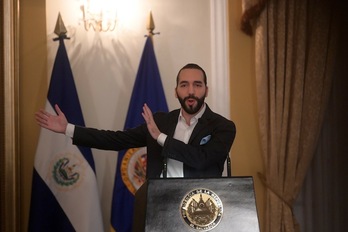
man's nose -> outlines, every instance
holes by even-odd
[[[188,92],[189,90],[189,94],[194,94],[194,90],[195,92],[194,87],[193,85],[189,85]]]

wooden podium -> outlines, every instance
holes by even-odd
[[[140,187],[135,196],[133,232],[184,232],[201,231],[224,232],[260,232],[256,207],[253,181],[252,177],[222,177],[220,178],[196,179],[170,178],[166,179],[149,179]]]

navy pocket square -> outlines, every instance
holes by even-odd
[[[205,137],[201,139],[200,144],[200,145],[204,145],[205,144],[210,140],[211,136],[212,135],[209,135],[205,136]]]

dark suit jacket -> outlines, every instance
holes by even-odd
[[[180,109],[175,110],[168,113],[154,113],[154,119],[158,127],[161,132],[168,135],[163,147],[158,144],[151,136],[148,131],[145,123],[137,127],[123,131],[118,131],[100,130],[76,126],[73,138],[73,143],[77,145],[90,147],[99,149],[120,151],[126,149],[147,146],[147,178],[159,177],[162,172],[164,163],[167,158],[175,159],[184,163],[184,177],[221,177],[224,167],[224,163],[228,155],[235,137],[236,129],[233,122],[215,113],[207,106],[206,110],[195,127],[187,144],[173,138],[174,133],[177,123]]]

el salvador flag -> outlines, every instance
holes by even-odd
[[[33,175],[29,225],[28,230],[36,232],[41,231],[56,231],[67,232],[72,231],[89,232],[100,232],[104,231],[98,190],[92,153],[89,148],[78,147],[72,144],[72,140],[64,135],[55,133],[45,129],[41,128],[39,140],[36,153]],[[65,36],[59,36],[59,45],[52,73],[45,110],[55,115],[54,105],[58,104],[70,123],[83,126],[85,125],[73,76],[65,46],[64,41]]]
[[[161,111],[164,112],[168,112],[168,108],[162,84],[152,41],[152,37],[148,35],[144,48],[140,62],[134,86],[129,106],[124,128],[127,129],[137,126],[144,122],[142,115],[142,108],[145,102],[153,112]],[[130,149],[127,151],[119,151],[118,158],[112,205],[112,217],[111,219],[112,231],[123,232],[132,232],[134,193],[139,187],[139,180],[147,177],[140,175],[138,180],[132,181],[131,177],[127,176],[134,168],[138,168],[134,174],[138,176],[141,171],[141,164],[147,162],[141,157],[138,158],[133,166],[127,164],[133,157],[128,157],[129,154],[137,155],[138,153],[142,154],[147,151]]]

